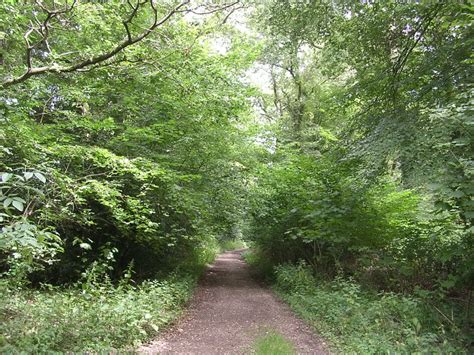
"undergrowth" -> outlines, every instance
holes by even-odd
[[[33,285],[25,274],[16,272],[17,268],[13,268],[0,279],[0,345],[0,353],[103,352],[131,351],[155,336],[180,315],[207,263],[212,262],[219,251],[217,241],[213,238],[207,238],[206,243],[202,242],[171,272],[156,273],[153,278],[139,282],[132,261],[119,278],[111,278],[117,249],[113,248],[95,261],[81,274],[81,278],[74,284],[55,286],[48,284]]]
[[[360,284],[350,279],[337,278],[331,281],[319,279],[313,275],[309,267],[302,263],[298,265],[285,264],[275,267],[272,278],[276,292],[285,301],[320,334],[330,342],[335,350],[345,353],[454,353],[458,354],[467,353],[469,339],[461,330],[461,310],[451,309],[452,313],[439,309],[443,314],[437,312],[430,300],[429,292],[422,295],[404,295],[363,289]],[[254,253],[247,253],[246,261],[253,265],[259,265],[262,258]],[[263,269],[268,271],[268,264],[263,260]],[[453,317],[448,321],[443,317],[447,314]]]
[[[183,305],[189,298],[196,280],[194,276],[179,275],[160,281],[146,281],[138,286],[126,285],[113,285],[109,282],[72,288],[63,288],[47,287],[41,290],[21,289],[14,289],[5,284],[1,285],[0,312],[0,353],[17,353],[21,352],[36,353],[65,352],[107,352],[117,350],[131,350],[152,337],[180,315]]]
[[[250,271],[252,276],[263,281],[267,283],[272,283],[274,280],[274,276],[273,271],[274,265],[269,258],[262,257],[262,254],[254,249],[250,249],[241,254],[242,256],[247,263],[251,266]]]
[[[220,249],[222,252],[226,251],[230,251],[238,249],[242,249],[247,248],[247,246],[246,242],[240,239],[229,239],[220,242]]]

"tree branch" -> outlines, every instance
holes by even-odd
[[[32,67],[31,62],[31,52],[33,48],[28,41],[29,33],[25,39],[28,45],[27,54],[27,60],[28,68],[25,73],[18,77],[4,81],[0,87],[4,89],[8,87],[25,81],[33,76],[40,75],[53,72],[58,73],[65,73],[77,71],[86,67],[103,62],[111,58],[128,47],[136,43],[141,41],[153,32],[157,27],[162,25],[170,19],[175,14],[179,12],[186,5],[191,1],[187,0],[182,2],[167,14],[159,21],[158,12],[152,0],[147,0],[141,1],[137,0],[137,8],[149,1],[154,14],[154,19],[152,24],[136,37],[133,37],[128,27],[128,25],[133,19],[138,9],[132,6],[132,12],[131,17],[123,22],[126,28],[127,34],[126,38],[109,51],[66,67],[61,67],[56,64],[50,66],[36,67]],[[53,11],[46,9],[42,4],[40,0],[36,3],[48,14],[46,24],[52,18],[63,12],[71,11],[77,0],[74,0],[72,5],[66,10]]]
[[[410,55],[414,49],[423,38],[425,33],[440,10],[443,5],[442,3],[437,5],[428,13],[426,17],[421,19],[413,32],[414,36],[417,36],[414,42],[406,46],[403,50],[394,66],[393,71],[395,77],[400,75],[403,70]]]
[[[205,15],[214,13],[231,7],[239,3],[241,1],[239,0],[238,0],[231,3],[223,5],[223,6],[206,11],[202,12],[198,12],[193,9],[184,10],[184,12],[190,12],[199,15]]]
[[[132,41],[132,35],[129,27],[139,8],[148,2],[146,0],[142,2],[138,0],[136,6],[132,5],[130,1],[131,0],[127,0],[128,5],[132,8],[132,11],[127,19],[123,21],[123,24],[126,30],[128,40]]]

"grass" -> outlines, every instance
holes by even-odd
[[[296,353],[292,343],[279,334],[273,331],[271,331],[265,335],[258,338],[255,342],[254,347],[256,355],[295,355]]]
[[[115,286],[106,282],[99,285],[83,285],[83,290],[78,287],[68,289],[51,287],[41,290],[14,289],[4,285],[0,286],[1,297],[0,302],[0,353],[103,352],[132,350],[155,335],[181,314],[182,307],[189,298],[195,283],[195,277],[191,276],[186,277],[180,276],[161,281],[148,281],[138,286],[123,285]]]

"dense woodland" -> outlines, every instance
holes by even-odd
[[[408,352],[468,353],[473,343],[474,230],[473,137],[474,130],[472,86],[473,6],[460,2],[259,1],[163,1],[5,0],[0,3],[0,290],[0,348],[2,352],[97,351],[134,348],[152,337],[178,315],[203,267],[222,249],[245,242],[251,247],[246,260],[276,286],[277,292],[333,344],[334,351],[367,353]]]

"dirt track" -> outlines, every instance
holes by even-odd
[[[196,291],[186,315],[176,326],[159,338],[138,351],[148,353],[173,354],[246,354],[251,353],[252,345],[256,338],[269,330],[277,331],[292,343],[299,354],[328,354],[325,344],[317,337],[313,333],[305,323],[296,317],[288,307],[276,298],[270,290],[259,285],[251,276],[248,267],[241,258],[241,251],[232,251],[220,255],[215,262],[207,271]]]

